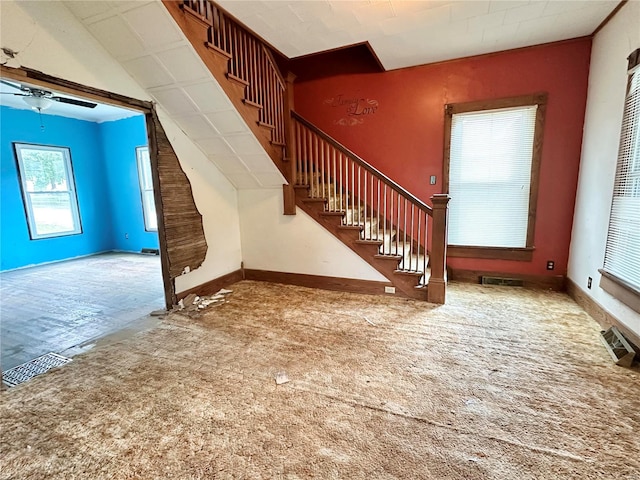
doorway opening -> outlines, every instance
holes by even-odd
[[[6,370],[49,352],[72,355],[99,338],[132,325],[153,311],[173,304],[173,285],[166,271],[159,230],[162,225],[157,207],[153,161],[154,135],[147,131],[147,118],[153,110],[105,103],[68,90],[59,90],[18,77],[2,75],[0,86],[2,189],[0,242],[0,308],[1,366]]]

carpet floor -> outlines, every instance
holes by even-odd
[[[154,329],[86,352],[69,364],[0,394],[0,479],[414,479],[640,479],[640,370],[615,366],[598,339],[599,326],[566,295],[512,288],[451,284],[446,306],[436,306],[412,300],[341,293],[264,283],[245,281],[235,284],[229,302],[194,319],[173,313]],[[275,375],[284,371],[291,381],[276,386]]]

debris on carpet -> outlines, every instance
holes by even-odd
[[[286,372],[277,372],[275,375],[275,379],[276,385],[279,385],[284,384],[289,382],[290,380]]]
[[[226,289],[221,289],[214,294],[209,296],[201,296],[191,293],[179,301],[178,304],[173,307],[172,312],[179,312],[195,318],[200,315],[202,311],[210,307],[215,307],[220,306],[228,301],[228,296],[234,291]]]

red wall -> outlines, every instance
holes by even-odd
[[[548,92],[548,101],[542,155],[535,236],[535,250],[532,262],[450,258],[447,264],[457,268],[509,273],[566,275],[582,139],[591,44],[590,38],[547,45],[380,73],[341,74],[297,83],[295,87],[295,110],[421,199],[430,204],[429,196],[442,191],[444,104]],[[331,99],[339,96],[377,101],[375,112],[359,116],[348,116],[346,106],[332,106]],[[555,260],[555,271],[546,271],[546,260]],[[437,185],[429,185],[429,175],[437,175]],[[349,126],[352,120],[362,123]]]

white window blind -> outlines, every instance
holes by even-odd
[[[640,290],[640,65],[631,72],[629,88],[625,103],[617,166],[614,185],[612,204],[605,256],[604,270],[610,273]]]
[[[136,151],[139,179],[141,192],[145,230],[148,231],[157,231],[157,217],[155,204],[149,151],[148,147],[137,147]]]
[[[535,129],[537,105],[456,114],[452,115],[449,169],[449,193],[451,197],[449,219],[449,245],[497,247],[526,247],[533,148]]]

